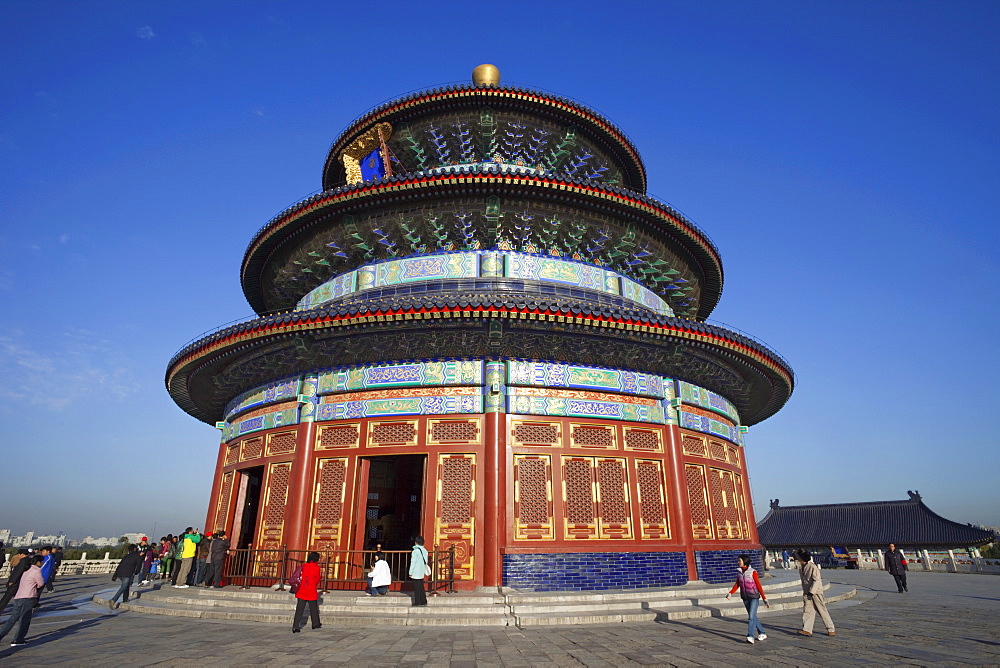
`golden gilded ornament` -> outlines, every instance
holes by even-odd
[[[500,71],[495,65],[489,64],[482,64],[473,69],[472,80],[476,86],[495,86],[500,84]]]
[[[361,159],[390,138],[392,131],[391,123],[382,122],[371,128],[357,138],[343,150],[340,157],[345,169],[347,183],[351,185],[362,182],[362,177],[360,163]]]

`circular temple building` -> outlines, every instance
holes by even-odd
[[[749,553],[762,565],[743,448],[744,428],[774,415],[791,396],[794,372],[779,355],[749,337],[705,322],[720,298],[724,274],[718,250],[702,230],[669,206],[646,195],[646,172],[638,151],[618,127],[583,105],[548,93],[501,85],[496,67],[480,66],[472,84],[433,89],[391,101],[359,117],[333,143],[323,168],[321,192],[283,211],[254,234],[243,258],[240,282],[257,317],[207,335],[179,351],[167,366],[166,386],[179,407],[222,432],[206,527],[227,530],[238,548],[316,550],[406,549],[418,533],[439,550],[454,547],[457,588],[503,585],[528,590],[603,589],[729,581],[736,554]]]

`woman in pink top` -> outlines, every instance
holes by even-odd
[[[736,581],[726,598],[728,599],[739,589],[741,597],[747,610],[749,617],[748,625],[747,642],[751,644],[755,642],[755,632],[757,640],[763,640],[767,638],[763,628],[757,619],[757,612],[761,599],[769,607],[756,571],[751,565],[750,557],[744,554],[739,556],[739,566],[736,577]]]
[[[0,630],[0,640],[5,636],[17,625],[18,627],[15,639],[11,646],[18,647],[26,644],[26,635],[29,629],[33,610],[38,596],[45,582],[39,567],[43,560],[42,556],[38,555],[28,556],[30,566],[22,575],[19,582],[17,592],[14,597],[14,608],[8,620]]]

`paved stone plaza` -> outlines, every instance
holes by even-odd
[[[94,593],[112,587],[109,576],[61,577],[56,592],[43,598],[43,607],[32,623],[28,647],[10,648],[11,634],[3,640],[0,663],[13,666],[69,663],[75,666],[157,665],[244,665],[319,666],[323,665],[490,666],[747,665],[1000,665],[1000,576],[910,572],[910,594],[897,594],[891,576],[880,571],[824,571],[825,580],[857,585],[858,598],[830,606],[839,633],[833,638],[818,634],[809,639],[796,634],[801,615],[788,612],[761,615],[769,639],[751,646],[745,643],[746,620],[716,618],[677,622],[536,628],[435,628],[389,627],[365,629],[342,629],[330,626],[293,635],[288,628],[251,622],[220,622],[110,611],[89,602]]]

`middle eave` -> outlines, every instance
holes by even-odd
[[[667,237],[690,255],[702,277],[703,283],[697,318],[707,318],[721,298],[724,276],[720,254],[706,234],[677,211],[653,198],[622,188],[604,186],[596,182],[552,175],[479,173],[476,168],[463,169],[457,172],[444,174],[410,174],[339,188],[312,196],[281,213],[260,229],[248,245],[241,268],[241,283],[247,299],[256,313],[265,313],[275,308],[266,303],[263,291],[262,277],[273,252],[284,244],[296,242],[294,237],[324,218],[380,205],[434,198],[492,194],[532,196],[568,203],[588,209],[608,212],[641,221],[651,233]]]

